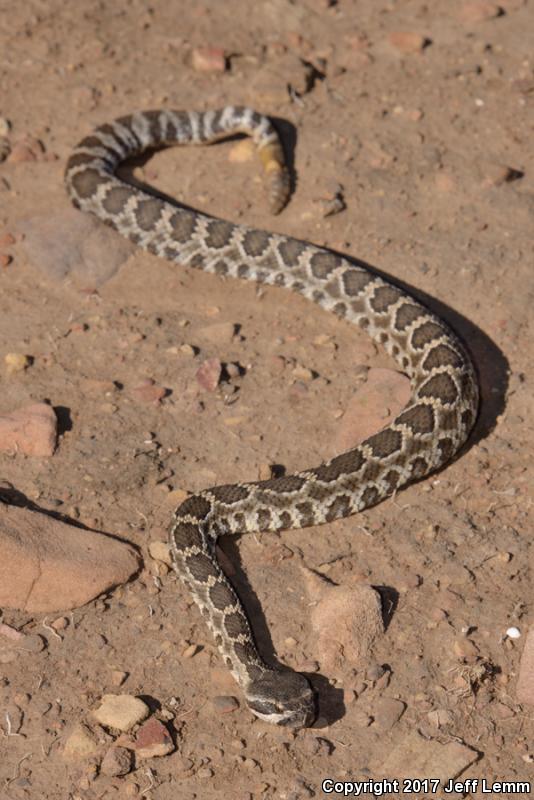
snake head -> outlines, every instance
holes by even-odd
[[[247,703],[252,713],[262,720],[275,724],[296,728],[308,727],[312,724],[316,716],[315,694],[309,682],[302,674],[290,671],[281,671],[269,670],[249,684],[246,694]]]

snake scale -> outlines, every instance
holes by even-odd
[[[244,106],[202,112],[160,110],[139,112],[100,126],[78,144],[67,162],[65,180],[73,205],[96,216],[147,251],[169,260],[224,276],[232,276],[292,289],[362,328],[392,356],[411,381],[411,402],[391,424],[359,445],[312,469],[274,479],[213,487],[187,498],[174,513],[170,529],[170,545],[175,570],[191,593],[214,636],[221,655],[243,691],[250,710],[260,719],[297,728],[312,724],[316,711],[314,691],[305,676],[286,668],[268,666],[259,656],[243,605],[217,562],[215,545],[219,535],[298,528],[330,522],[370,507],[409,482],[423,477],[449,461],[466,440],[474,424],[478,408],[478,385],[473,365],[463,345],[443,321],[395,285],[329,251],[289,237],[234,224],[181,207],[128,184],[114,174],[121,161],[149,149],[174,144],[207,143],[242,132],[251,135],[262,161],[270,209],[278,214],[289,198],[289,181],[282,146],[270,119]]]

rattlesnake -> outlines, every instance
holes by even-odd
[[[122,161],[147,149],[173,144],[210,142],[237,133],[251,134],[263,163],[271,210],[278,214],[289,197],[289,181],[279,137],[269,119],[246,107],[229,107],[207,112],[161,111],[139,112],[100,126],[78,144],[68,161],[65,179],[74,206],[93,214],[148,251],[181,264],[220,274],[290,288],[364,329],[376,341],[382,344],[411,380],[411,402],[391,424],[356,447],[310,470],[261,482],[216,486],[189,497],[175,512],[170,529],[170,545],[175,570],[192,595],[213,634],[225,662],[240,685],[251,711],[263,720],[298,727],[311,724],[315,716],[315,695],[306,677],[285,668],[270,668],[259,656],[243,606],[217,563],[215,543],[223,534],[298,528],[332,521],[369,507],[410,481],[422,477],[451,459],[468,437],[477,416],[478,386],[471,360],[447,325],[399,288],[338,255],[295,239],[227,222],[175,205],[124,182],[113,174]]]

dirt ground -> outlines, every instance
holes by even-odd
[[[47,619],[4,609],[2,622],[43,637],[47,646],[0,667],[0,798],[79,798],[282,798],[324,797],[322,781],[389,777],[380,768],[388,755],[409,746],[414,731],[431,744],[464,743],[477,756],[458,780],[528,781],[534,762],[532,706],[519,705],[515,691],[524,637],[533,620],[531,556],[534,427],[532,398],[533,342],[532,216],[534,211],[532,1],[471,2],[279,0],[167,3],[32,0],[4,8],[0,18],[0,115],[12,124],[4,133],[12,146],[27,139],[36,157],[0,163],[0,355],[21,351],[34,359],[25,371],[2,377],[1,414],[34,401],[49,400],[61,420],[57,451],[48,459],[0,454],[0,477],[36,506],[128,540],[140,549],[146,566],[132,582],[69,614],[55,635]],[[265,209],[255,160],[240,162],[235,143],[160,152],[135,167],[138,178],[203,211],[332,247],[396,277],[447,319],[472,349],[483,389],[482,415],[468,449],[446,469],[363,514],[319,528],[239,538],[222,544],[249,610],[263,654],[312,673],[321,703],[317,727],[294,734],[253,719],[220,660],[208,630],[175,576],[148,556],[148,543],[163,538],[178,491],[256,478],[272,463],[293,472],[331,456],[344,411],[370,367],[394,368],[362,334],[284,290],[256,287],[176,267],[133,248],[125,264],[105,279],[73,273],[60,277],[42,234],[46,220],[72,220],[61,177],[70,148],[95,125],[135,110],[162,107],[206,109],[246,103],[277,118],[296,178],[289,207],[274,220]],[[68,732],[109,692],[139,695],[166,721],[177,742],[174,754],[139,762],[124,778],[100,775],[92,760],[64,758]],[[342,663],[334,675],[319,665],[302,566],[324,573],[337,585],[372,584],[389,597],[389,624],[367,664]],[[195,377],[201,362],[214,358],[241,366],[214,392],[203,391]],[[198,54],[207,46],[225,50],[226,70],[201,71]],[[168,390],[160,403],[141,403],[134,390],[148,378]],[[405,706],[400,719],[381,719],[378,710],[385,696]],[[235,695],[240,707],[225,714],[212,698]],[[220,323],[238,325],[238,336],[220,336]],[[113,677],[119,670],[128,674],[119,689]],[[512,625],[523,634],[516,640],[505,635]],[[376,408],[377,427],[390,408]],[[446,796],[482,796],[479,789]]]

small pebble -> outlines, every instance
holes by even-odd
[[[179,350],[181,353],[191,358],[195,356],[197,351],[196,350],[193,346],[187,343],[183,343],[185,344],[180,345]]]
[[[165,756],[174,751],[175,747],[169,732],[165,725],[155,717],[152,717],[142,725],[136,735],[135,742],[135,748],[136,756],[141,759]]]
[[[477,2],[465,2],[459,12],[459,19],[466,24],[473,24],[482,22],[500,16],[501,12],[499,5],[485,0],[480,0]]]
[[[197,381],[202,388],[209,392],[214,392],[218,385],[222,374],[222,365],[219,359],[214,357],[204,361],[197,371],[196,376]]]
[[[424,36],[416,32],[404,31],[399,31],[389,34],[389,43],[398,50],[404,53],[418,53],[422,51],[429,42],[429,40]]]
[[[314,379],[314,374],[312,370],[299,364],[298,364],[293,368],[292,372],[295,378],[305,381],[310,381]]]
[[[215,709],[218,713],[223,714],[231,713],[235,711],[239,708],[239,702],[235,697],[231,696],[220,695],[214,697],[212,701],[213,705]]]
[[[92,712],[94,717],[98,722],[106,727],[115,728],[122,731],[128,731],[148,716],[150,711],[147,705],[139,698],[129,695],[119,695],[107,694],[103,696],[100,706]]]
[[[9,135],[12,126],[10,121],[6,118],[0,116],[0,136],[5,137]]]
[[[194,657],[201,649],[200,645],[193,643],[186,648],[182,654],[182,657],[188,659]]]
[[[12,352],[5,354],[4,361],[6,365],[6,370],[8,374],[13,374],[25,370],[31,363],[31,357],[21,353]]]
[[[169,566],[173,565],[170,549],[170,545],[164,541],[154,541],[149,543],[148,548],[150,556],[155,560],[160,561]]]
[[[112,670],[111,675],[111,681],[112,685],[116,686],[120,686],[125,682],[129,675],[129,673],[125,671],[116,670]]]
[[[57,631],[66,629],[69,625],[70,620],[66,617],[60,617],[55,620],[51,622],[51,627]]]
[[[177,488],[168,493],[167,499],[176,506],[181,505],[189,496],[189,492],[181,488]]]
[[[147,379],[131,390],[132,397],[141,403],[158,405],[168,392],[164,387],[157,385],[153,379]]]
[[[213,769],[212,769],[208,767],[202,767],[197,771],[196,775],[200,778],[205,779],[213,777],[214,773]]]
[[[132,752],[125,747],[115,746],[109,749],[105,755],[101,763],[100,769],[103,774],[112,777],[124,776],[130,772],[132,764]]]
[[[517,639],[521,637],[521,633],[519,629],[516,627],[511,627],[506,630],[506,636],[507,636],[511,639]]]
[[[219,47],[197,47],[192,52],[192,66],[196,71],[205,72],[224,72],[227,67],[227,61],[225,55],[224,49]]]
[[[85,758],[94,754],[98,749],[98,743],[94,734],[84,725],[78,722],[74,727],[65,742],[63,750],[63,756],[68,759],[74,759]]]
[[[9,140],[5,137],[0,137],[0,163],[7,159],[11,152],[11,146]]]

